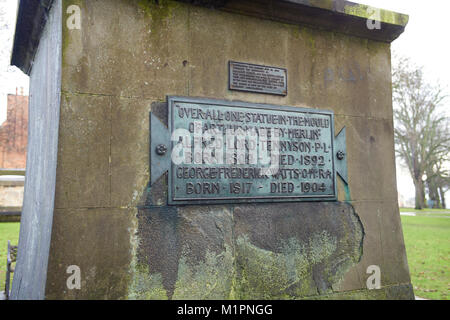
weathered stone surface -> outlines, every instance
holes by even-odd
[[[381,278],[381,286],[385,287],[397,284],[410,284],[409,270],[405,252],[403,234],[401,229],[400,218],[398,211],[398,205],[396,201],[354,201],[352,204],[359,215],[364,226],[365,234],[363,253],[361,260],[344,278],[343,282],[336,289],[339,291],[348,291],[357,289],[366,286],[366,282],[370,274],[367,273],[367,268],[372,265],[380,266]],[[358,280],[352,275],[357,274]]]
[[[288,28],[282,24],[276,24],[266,21],[253,18],[243,18],[239,15],[235,15],[218,11],[213,11],[198,7],[191,7],[189,16],[191,29],[189,47],[189,95],[249,101],[265,103],[286,104],[287,99],[279,96],[248,93],[228,90],[228,60],[254,63],[278,67],[285,67]],[[197,54],[202,51],[202,55]]]
[[[155,2],[146,0],[136,1],[106,0],[94,1],[79,0],[77,4],[81,7],[82,25],[81,30],[70,30],[63,28],[63,91],[113,95],[128,97],[139,97],[163,99],[166,94],[187,94],[187,78],[188,72],[183,62],[188,60],[188,11],[185,4],[172,1]],[[73,1],[65,1],[64,11],[67,6],[74,4]]]
[[[386,292],[386,299],[389,300],[415,300],[415,297],[411,283],[406,284],[396,285],[395,285],[387,287],[385,290]]]
[[[102,96],[62,94],[61,111],[59,131],[58,163],[56,177],[56,183],[55,208],[109,207],[110,203],[110,165],[109,161],[110,153],[111,119],[111,98]]]
[[[381,245],[383,254],[384,271],[382,274],[382,282],[386,284],[409,283],[411,282],[410,278],[405,246],[404,241],[400,215],[398,212],[398,201],[393,202],[385,202],[379,206],[383,212],[380,221],[380,233],[382,241]]]
[[[133,219],[134,211],[126,209],[67,209],[55,211],[52,234],[51,255],[50,254],[46,294],[46,299],[122,299],[127,297],[127,286],[129,282],[129,270],[131,261],[132,249],[131,236],[134,232]],[[66,274],[67,267],[72,265],[80,266],[81,275],[81,288],[77,290],[67,290],[66,281],[70,274]]]
[[[139,225],[137,233],[138,239],[138,245],[132,281],[129,287],[128,299],[168,299],[168,296],[173,292],[178,270],[178,239],[176,231],[177,227],[177,217],[176,208],[172,207],[155,208],[149,213],[143,210],[139,210],[138,217]]]
[[[310,28],[295,26],[290,33],[289,41],[288,70],[290,70],[290,82],[296,87],[291,90],[292,98],[306,105],[318,108],[332,109],[337,114],[357,115],[361,116],[369,114],[372,108],[369,102],[367,89],[369,85],[368,76],[369,71],[368,60],[367,40],[349,37],[338,34],[309,29]]]
[[[358,290],[359,288],[366,287],[366,280],[371,275],[366,273],[367,268],[371,265],[376,265],[380,267],[383,274],[383,259],[380,226],[380,219],[383,211],[379,203],[371,201],[372,202],[351,202],[359,216],[364,227],[365,234],[363,246],[363,254],[359,263],[352,268],[345,276],[342,282],[336,287],[336,291],[343,291]],[[380,284],[383,286],[386,284],[382,283]]]
[[[228,0],[221,9],[235,13],[252,16],[269,20],[281,21],[289,23],[304,25],[313,25],[318,29],[322,29],[333,32],[338,32],[353,36],[386,42],[390,42],[396,39],[404,30],[404,28],[408,22],[408,16],[403,14],[393,12],[381,9],[376,9],[366,5],[342,0],[265,0],[261,1],[247,0]],[[373,18],[372,14],[376,10],[378,16],[377,18],[380,22],[380,28],[376,32],[368,27],[367,22]]]
[[[178,210],[174,207],[163,207],[140,210],[138,234],[139,242],[137,257],[137,270],[130,288],[129,297],[139,299],[147,298],[194,299],[224,299],[230,297],[233,272],[232,215],[228,208],[203,206],[201,207],[185,207]]]
[[[150,179],[149,164],[149,115],[152,101],[143,99],[118,98],[114,97],[111,100],[111,174],[111,206],[116,207],[135,207],[142,196],[142,192]]]
[[[306,27],[272,22],[249,17],[244,19],[240,16],[219,11],[212,11],[201,8],[193,8],[190,12],[190,28],[192,28],[189,57],[189,95],[200,96],[304,107],[331,109],[337,114],[346,115],[392,119],[390,65],[389,44],[381,43],[335,33],[316,30]],[[288,68],[288,93],[286,97],[229,91],[226,85],[228,80],[227,69],[229,60],[240,61]],[[198,56],[196,52],[204,52]]]
[[[322,295],[332,292],[332,286],[339,282],[350,266],[354,265],[361,259],[364,230],[359,218],[350,205],[342,203],[304,203],[302,204],[281,204],[237,206],[234,211],[237,273],[236,287],[237,297],[243,299],[251,299],[298,298],[303,296]]]
[[[347,270],[361,259],[364,233],[363,227],[352,207],[343,203],[311,203],[291,204],[254,205],[218,206],[155,207],[140,210],[138,233],[139,244],[135,272],[129,291],[129,297],[139,299],[151,298],[172,299],[290,299],[332,293],[334,285],[340,282]]]
[[[268,0],[264,1],[242,0],[179,0],[179,1],[212,8],[218,8],[235,13],[258,17],[263,19],[281,21],[294,24],[313,25],[318,28],[385,42],[390,42],[397,38],[403,31],[410,18],[406,15],[381,9],[376,9],[369,6],[348,1],[336,0],[290,0],[276,1]],[[48,18],[48,13],[54,2],[50,0],[44,0],[38,5],[32,0],[22,0],[18,14],[16,31],[18,35],[15,39],[13,48],[12,63],[28,74],[30,73],[41,35]],[[139,0],[139,4],[147,9],[158,7],[154,4],[166,4],[166,0]],[[372,19],[374,10],[377,10],[377,18],[380,22],[380,28],[375,31],[367,27],[367,21]],[[71,4],[81,5],[83,0],[71,0],[64,8]]]
[[[342,184],[338,183],[338,196],[340,200],[352,200],[356,201],[367,200],[382,200],[397,201],[395,160],[394,155],[393,125],[391,120],[357,117],[344,116],[336,115],[335,120],[336,135],[344,125],[347,131],[347,161],[348,169],[349,189],[345,190]]]

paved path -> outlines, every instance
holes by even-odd
[[[442,215],[447,213],[445,212],[444,212],[437,214],[434,212],[429,212],[423,211],[425,212],[400,212],[400,215],[409,216],[418,216],[417,214],[422,217],[441,218],[450,218],[450,212],[449,215]]]
[[[400,215],[411,216],[416,216],[416,213],[414,212],[400,212]]]

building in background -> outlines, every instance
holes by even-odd
[[[19,94],[16,89],[16,95],[8,94],[7,101],[7,119],[0,127],[0,168],[9,169],[25,169],[26,165],[27,136],[28,134],[28,96],[23,95],[23,90],[22,88]]]
[[[16,94],[8,94],[7,101],[7,119],[0,125],[0,212],[20,212],[22,207],[24,188],[24,179],[26,164],[28,129],[28,96],[24,95],[23,89],[16,90]]]

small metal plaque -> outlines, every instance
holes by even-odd
[[[267,66],[230,61],[229,64],[229,89],[234,90],[269,94],[282,95],[287,95],[287,69]]]
[[[172,160],[169,169],[169,204],[195,204],[254,202],[307,201],[337,201],[334,141],[334,115],[331,111],[204,99],[183,97],[168,97],[169,115],[169,130],[171,137]],[[239,143],[236,137],[227,134],[244,132],[244,139]],[[196,149],[196,141],[201,144],[201,148]],[[275,170],[267,173],[269,167]]]

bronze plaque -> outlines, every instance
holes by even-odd
[[[287,96],[287,69],[268,66],[229,61],[229,89],[232,90],[261,93]]]
[[[336,201],[336,173],[334,159],[334,115],[331,111],[218,100],[183,97],[169,97],[169,130],[171,137],[172,162],[169,171],[169,204],[249,202],[297,201]]]

